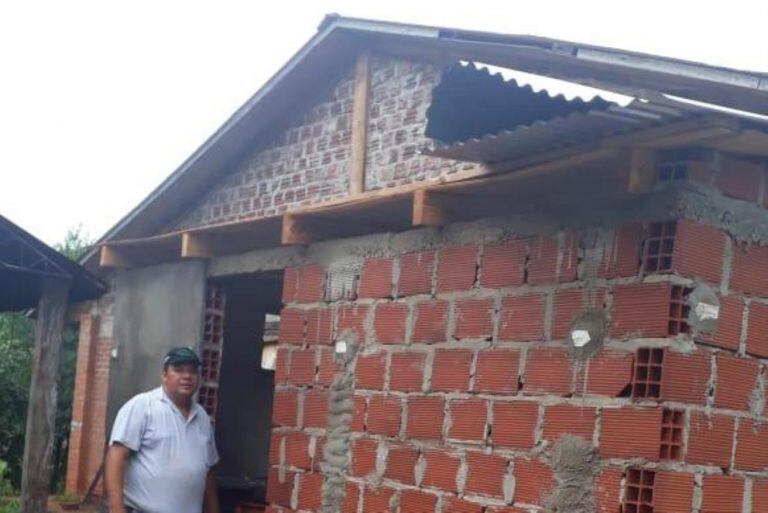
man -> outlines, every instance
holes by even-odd
[[[198,388],[200,360],[194,351],[185,347],[171,349],[162,361],[162,386],[134,397],[121,408],[114,423],[105,465],[105,483],[110,513],[201,513],[205,502],[205,513],[220,513],[215,480],[211,468],[219,461],[211,421],[202,407],[194,401],[194,395]]]

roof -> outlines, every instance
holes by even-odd
[[[0,215],[0,311],[19,311],[36,307],[41,293],[41,284],[45,278],[57,278],[71,281],[70,294],[70,301],[74,302],[97,298],[106,291],[106,287],[101,281],[75,262],[45,244],[4,217]]]
[[[285,114],[309,105],[323,90],[322,84],[328,83],[351,66],[356,55],[364,49],[439,61],[477,61],[567,80],[641,98],[661,93],[768,115],[768,74],[730,69],[687,61],[528,35],[511,35],[353,18],[330,15],[325,18],[312,38],[229,119],[163,182],[101,238],[98,242],[139,237],[158,232],[188,207],[187,203],[209,188],[245,154],[267,143],[266,135],[280,129],[287,122]],[[82,261],[90,261],[94,255],[93,250]]]
[[[568,101],[562,94],[553,97],[545,88],[537,92],[529,85],[521,86],[513,79],[506,80],[500,72],[492,73],[487,69],[470,64],[453,66],[447,69],[441,82],[434,90],[432,103],[427,112],[428,121],[426,133],[434,141],[422,153],[463,161],[480,162],[498,167],[504,163],[577,145],[582,145],[606,138],[698,117],[718,114],[722,111],[707,106],[683,102],[658,95],[653,101],[634,99],[624,105],[608,102],[597,96],[587,102],[577,97]],[[768,116],[749,116],[731,112],[732,117],[742,119],[746,126],[768,129]]]

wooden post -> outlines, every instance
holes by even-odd
[[[363,53],[358,57],[355,74],[354,97],[351,131],[350,193],[355,194],[363,192],[365,188],[365,168],[367,137],[368,111],[370,84],[370,57],[368,53]]]
[[[62,334],[64,327],[67,308],[67,298],[71,282],[53,278],[44,278],[41,285],[41,295],[38,305],[35,342],[32,362],[30,392],[28,405],[21,489],[21,512],[26,513],[46,513],[48,500],[57,398],[57,384],[61,352]]]

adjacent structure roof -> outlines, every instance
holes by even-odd
[[[106,287],[101,281],[79,265],[42,242],[4,217],[0,215],[0,311],[18,311],[36,307],[40,296],[42,281],[47,278],[71,280],[70,300],[74,302],[97,298],[106,291]]]

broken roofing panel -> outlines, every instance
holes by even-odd
[[[478,69],[474,64],[464,65],[458,64],[446,69],[440,83],[433,91],[432,103],[427,113],[428,121],[426,136],[445,144],[456,142],[513,129],[556,118],[566,117],[571,114],[607,110],[612,104],[597,96],[587,102],[577,97],[569,101],[561,94],[554,96],[544,89],[536,93],[530,85],[520,86],[514,79],[508,81],[499,73],[491,74],[487,68]]]

